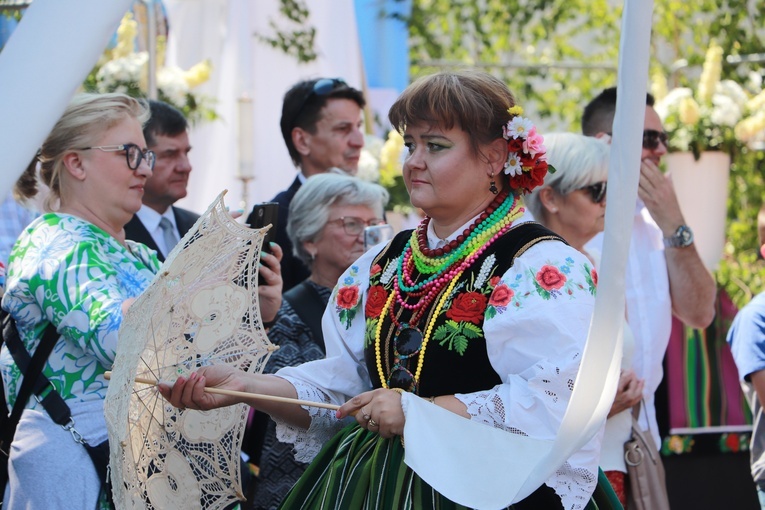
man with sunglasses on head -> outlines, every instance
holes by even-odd
[[[644,123],[642,158],[638,194],[626,272],[625,292],[628,322],[634,334],[635,344],[633,367],[638,377],[644,380],[644,400],[639,421],[644,430],[650,430],[657,445],[661,444],[654,400],[654,395],[663,377],[663,360],[671,332],[673,313],[686,325],[696,328],[705,328],[713,321],[716,286],[713,278],[704,265],[693,242],[693,233],[684,220],[671,178],[660,171],[659,166],[662,157],[667,151],[667,137],[659,116],[653,107],[655,98],[647,93]],[[582,120],[582,134],[598,137],[610,136],[616,107],[616,88],[607,88],[585,107]],[[596,246],[602,245],[602,233],[590,242]]]
[[[283,137],[291,158],[299,173],[288,189],[277,194],[271,201],[279,204],[276,242],[283,250],[283,257],[281,261],[283,288],[285,292],[308,277],[311,271],[293,254],[293,249],[286,232],[289,205],[298,190],[308,177],[336,168],[350,175],[355,175],[364,141],[362,112],[366,102],[362,92],[348,85],[341,78],[318,78],[299,82],[289,89],[284,97],[280,126]],[[254,210],[247,219],[247,224],[254,224]]]
[[[187,120],[179,110],[169,104],[155,100],[150,100],[151,119],[144,125],[143,132],[148,148],[156,154],[154,170],[145,185],[141,208],[125,226],[125,232],[127,238],[144,244],[156,251],[159,260],[163,261],[178,241],[183,237],[199,218],[198,214],[172,205],[178,200],[186,196],[189,176],[192,169],[188,156],[191,146],[189,141]]]

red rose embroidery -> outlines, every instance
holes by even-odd
[[[490,286],[492,287],[496,287],[499,283],[501,279],[501,277],[497,276],[495,276],[490,279]]]
[[[382,285],[377,285],[370,288],[368,292],[368,296],[365,309],[365,313],[367,317],[375,317],[379,316],[388,298],[386,291]]]
[[[512,299],[514,295],[514,291],[507,286],[503,284],[496,287],[490,297],[489,304],[498,307],[504,307],[508,305]]]
[[[487,302],[487,298],[482,294],[475,292],[465,292],[467,293],[458,294],[454,299],[450,308],[446,313],[447,317],[457,322],[471,322],[475,324],[479,324],[486,308]]]
[[[560,289],[565,283],[567,279],[555,266],[545,265],[536,273],[536,279],[540,286],[548,292],[553,290]]]
[[[380,265],[378,264],[376,264],[371,268],[370,272],[370,276],[372,276],[382,271],[382,269]]]
[[[599,285],[598,284],[598,275],[597,271],[593,268],[591,271],[591,277],[595,286]]]
[[[347,309],[351,309],[355,307],[358,302],[359,296],[359,290],[358,286],[349,286],[347,287],[343,287],[338,291],[337,298],[337,305],[342,308]]]

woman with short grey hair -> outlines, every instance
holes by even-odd
[[[312,270],[309,278],[286,292],[275,322],[268,332],[269,339],[280,348],[270,357],[263,373],[273,373],[285,366],[294,366],[326,356],[321,328],[321,317],[330,297],[331,291],[344,271],[364,252],[364,228],[384,223],[383,214],[389,195],[383,187],[345,174],[326,173],[309,177],[291,201],[287,229],[295,255]],[[277,441],[274,422],[268,417],[266,421],[257,419],[253,435],[265,434],[260,462],[260,470],[254,499],[256,509],[275,509],[308,465],[295,460],[292,445]],[[265,426],[258,432],[258,424]]]
[[[382,186],[343,174],[334,173],[318,174],[308,179],[295,196],[291,204],[287,232],[292,243],[294,254],[310,268],[317,253],[306,244],[312,245],[321,235],[330,219],[334,208],[346,206],[368,207],[374,214],[372,219],[383,223],[383,209],[389,198],[389,194]],[[359,228],[358,224],[353,230],[354,233]]]
[[[553,194],[563,198],[578,190],[588,193],[593,203],[605,204],[606,185],[610,147],[605,140],[573,133],[550,133],[545,136],[545,145],[548,151],[548,161],[557,171],[546,175],[543,185],[536,188],[523,199],[527,208],[537,220],[551,228],[544,219],[549,218],[554,211],[547,207],[548,198]]]

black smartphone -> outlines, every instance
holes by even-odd
[[[262,228],[270,224],[272,226],[267,233],[263,241],[263,250],[269,250],[269,243],[274,242],[276,235],[276,230],[278,222],[278,210],[279,204],[275,202],[266,202],[254,205],[251,215],[253,221],[249,226],[257,229]]]
[[[253,207],[253,211],[251,215],[253,221],[249,226],[252,228],[262,228],[270,224],[271,227],[266,234],[263,241],[262,250],[270,253],[270,243],[275,241],[277,224],[278,224],[278,210],[279,204],[274,202],[266,202],[258,204]],[[259,273],[258,278],[258,285],[264,284],[262,277]]]

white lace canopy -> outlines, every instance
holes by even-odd
[[[117,353],[105,404],[105,411],[111,449],[110,461],[115,503],[118,509],[223,508],[236,499],[243,499],[240,477],[240,450],[248,407],[242,404],[205,412],[177,409],[165,401],[154,386],[134,382],[139,378],[171,382],[205,365],[228,364],[249,372],[261,372],[273,347],[268,340],[261,322],[257,294],[257,271],[263,236],[267,229],[254,230],[237,223],[228,213],[223,203],[223,192],[171,253],[152,284],[129,309],[121,326]]]

